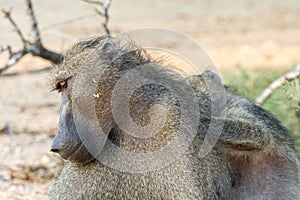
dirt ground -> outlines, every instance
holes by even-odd
[[[144,27],[158,27],[172,29],[185,34],[195,40],[203,46],[216,64],[217,68],[221,73],[229,70],[235,73],[238,66],[242,66],[248,69],[263,67],[270,69],[279,69],[283,71],[300,62],[300,0],[276,0],[268,1],[242,0],[238,1],[230,0],[176,0],[170,1],[148,0],[120,0],[113,1],[110,11],[110,21],[109,26],[113,34]],[[51,141],[57,129],[60,96],[56,93],[49,93],[50,89],[47,82],[48,71],[36,73],[25,73],[31,70],[41,69],[49,65],[49,63],[31,56],[27,56],[5,74],[21,73],[21,75],[0,77],[0,200],[13,199],[47,199],[48,190],[60,168],[63,160],[48,151]],[[101,18],[94,13],[94,6],[75,0],[57,1],[35,0],[33,2],[41,30],[42,38],[45,46],[57,51],[63,51],[67,46],[81,38],[104,33],[101,24]],[[26,36],[29,37],[29,21],[23,1],[1,0],[0,9],[7,9],[13,7],[13,16],[20,25]],[[21,43],[8,21],[3,18],[0,21],[0,44],[10,44],[15,48],[21,48]],[[7,54],[0,54],[0,68],[7,60]],[[153,41],[164,45],[164,41],[156,41],[153,35]],[[193,53],[193,49],[186,47],[185,51]],[[180,41],[175,41],[176,45],[181,46]]]

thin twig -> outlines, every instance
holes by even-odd
[[[87,0],[80,0],[87,3],[94,4],[98,5],[103,6],[103,3],[99,1]]]
[[[109,16],[108,12],[111,4],[112,2],[112,0],[105,0],[105,2],[103,3],[100,1],[85,0],[81,0],[81,1],[92,4],[96,4],[101,6],[101,10],[95,9],[95,12],[99,15],[104,17],[104,23],[103,21],[102,25],[107,35],[109,36],[111,35],[110,31],[108,27],[109,20]]]
[[[0,75],[3,77],[9,77],[21,75],[28,74],[37,74],[42,72],[46,72],[52,69],[53,67],[51,66],[47,66],[49,67],[45,67],[41,69],[29,70],[25,72],[19,72],[7,73]]]
[[[83,20],[93,17],[94,17],[98,14],[97,13],[93,13],[93,14],[84,15],[69,19],[67,19],[67,20],[52,24],[51,24],[47,26],[42,27],[41,30],[46,30],[58,27],[69,24]]]
[[[4,15],[4,17],[8,19],[11,24],[12,24],[15,29],[15,30],[21,39],[22,42],[25,47],[27,43],[27,41],[24,36],[16,22],[15,22],[11,16],[11,12],[12,10],[7,11],[7,10],[2,9],[2,11]]]
[[[102,13],[105,18],[105,22],[104,20],[103,26],[106,32],[106,34],[110,36],[110,34],[111,36],[110,31],[108,27],[109,18],[108,11],[111,4],[112,0],[106,0],[103,7],[102,12]]]
[[[26,0],[27,10],[28,8],[28,13],[31,19],[31,22],[32,34],[31,34],[33,39],[33,43],[37,45],[41,45],[41,40],[40,33],[38,27],[38,23],[35,16],[33,6],[31,0]]]
[[[271,95],[275,90],[284,85],[284,84],[297,78],[300,77],[300,64],[298,64],[295,69],[283,75],[279,78],[270,84],[261,94],[256,100],[256,104],[258,105],[262,105]]]
[[[5,66],[2,68],[0,68],[0,74],[1,74],[6,70],[15,65],[26,53],[25,49],[23,49],[15,52],[11,52],[9,56],[9,59]]]
[[[6,51],[8,51],[9,55],[10,54],[12,53],[11,46],[9,45],[2,45],[0,52],[0,54]]]

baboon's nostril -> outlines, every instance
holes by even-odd
[[[55,153],[59,153],[60,150],[55,148],[51,148],[50,151]]]

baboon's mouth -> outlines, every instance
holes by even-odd
[[[94,159],[96,158],[90,153],[82,142],[76,144],[72,143],[68,142],[70,143],[65,142],[67,143],[58,147],[57,147],[52,143],[51,147],[51,151],[60,155],[63,159],[73,162],[85,163],[89,162]]]
[[[75,161],[73,162],[87,163],[95,159],[93,155],[87,150],[83,143],[79,143],[77,148],[74,148],[74,151],[72,153],[71,152],[67,158],[65,158],[66,160]]]

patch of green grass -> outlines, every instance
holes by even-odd
[[[290,132],[297,142],[298,148],[300,151],[300,117],[295,116],[300,114],[300,110],[299,106],[300,100],[300,90],[299,92],[300,79],[288,83],[274,92],[268,100],[264,103],[262,107],[268,110],[277,117]],[[282,75],[282,70],[269,70],[265,68],[252,70],[247,70],[242,67],[238,67],[238,73],[226,72],[222,73],[225,84],[229,85],[229,86],[239,94],[254,100],[258,97],[265,88],[271,83]]]

